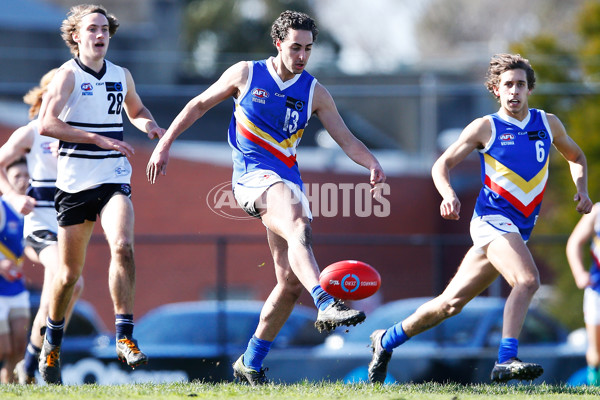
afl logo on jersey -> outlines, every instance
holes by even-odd
[[[43,154],[51,154],[52,152],[51,145],[50,147],[50,142],[44,142],[40,145]]]
[[[82,83],[81,85],[82,95],[93,95],[93,87],[91,83]]]
[[[252,95],[259,98],[267,98],[269,97],[269,93],[265,90],[263,89],[257,88],[252,91]]]
[[[515,135],[512,133],[505,133],[499,136],[500,144],[502,146],[514,145],[514,143]]]

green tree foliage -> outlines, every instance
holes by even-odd
[[[579,34],[579,46],[572,49],[561,48],[558,38],[550,36],[537,36],[512,46],[511,51],[518,52],[530,60],[536,72],[539,85],[530,99],[530,106],[542,108],[557,115],[565,125],[569,135],[584,151],[587,157],[589,193],[592,201],[600,201],[600,136],[597,132],[600,128],[600,97],[593,89],[594,85],[600,78],[600,64],[597,59],[600,54],[600,1],[588,1],[583,5],[576,21],[576,30]],[[568,166],[559,154],[554,152],[551,162],[550,175],[539,224],[536,228],[536,234],[569,235],[581,216],[575,212],[573,198],[575,190]],[[582,299],[582,292],[576,288],[565,255],[565,242],[550,247],[544,246],[543,254],[537,254],[536,259],[541,259],[551,267],[555,273],[555,284],[557,295],[551,308],[557,316],[571,328],[583,326],[583,318],[581,309]],[[551,90],[543,90],[546,85]]]

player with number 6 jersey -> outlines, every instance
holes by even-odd
[[[538,217],[548,177],[549,161],[549,154],[553,139],[545,111],[530,108],[530,115],[524,121],[499,113],[486,116],[490,121],[491,129],[491,138],[486,147],[480,150],[482,186],[474,212],[474,218],[494,214],[504,215],[518,227],[524,240],[528,240]]]
[[[512,380],[534,380],[543,373],[543,366],[533,362],[524,362],[518,358],[519,336],[531,301],[540,284],[539,273],[527,243],[538,216],[548,177],[549,152],[552,144],[568,162],[576,192],[574,198],[576,212],[588,214],[592,207],[587,188],[587,163],[584,153],[568,135],[558,116],[529,107],[528,99],[536,83],[535,73],[529,61],[517,54],[497,54],[491,58],[485,85],[501,104],[498,112],[475,119],[461,133],[459,137],[438,159],[432,167],[432,177],[436,188],[441,195],[440,214],[444,219],[456,220],[460,219],[461,203],[450,181],[450,171],[474,151],[479,151],[483,186],[478,197],[470,224],[473,246],[468,250],[455,275],[440,295],[420,306],[414,313],[391,327],[374,331],[371,335],[372,359],[368,367],[368,375],[371,382],[385,383],[388,365],[394,349],[413,337],[437,325],[460,312],[467,303],[486,289],[501,275],[512,288],[504,307],[502,332],[497,359],[490,376],[493,382],[504,382]]]

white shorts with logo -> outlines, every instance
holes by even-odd
[[[600,293],[589,287],[584,290],[583,306],[584,318],[586,325],[600,325]]]
[[[14,296],[0,296],[0,334],[6,334],[10,332],[9,320],[21,317],[28,318],[30,317],[30,308],[29,291],[24,291]]]
[[[308,199],[300,186],[288,180],[282,178],[275,172],[268,170],[257,170],[245,174],[239,178],[233,188],[234,196],[241,208],[250,215],[255,217],[260,218],[260,214],[256,208],[257,203],[264,192],[275,183],[282,182],[289,187],[293,195],[289,202],[301,202],[303,213],[309,220],[313,220]]]
[[[484,247],[497,238],[507,233],[512,233],[512,232],[520,234],[519,228],[509,219],[507,217],[500,215],[486,215],[484,216],[478,216],[472,219],[470,225],[470,232],[474,247],[479,253],[483,253],[483,247]]]

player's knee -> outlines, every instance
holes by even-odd
[[[66,287],[71,287],[75,286],[77,282],[80,277],[80,272],[79,274],[80,269],[76,268],[69,268],[65,269],[55,277],[61,286]]]
[[[287,270],[286,273],[278,277],[278,284],[286,294],[291,296],[297,299],[301,294],[303,290],[303,286],[295,274],[291,270]]]
[[[534,275],[528,275],[524,277],[523,277],[518,280],[517,281],[515,286],[517,286],[526,291],[529,293],[533,294],[539,289],[540,285],[540,281],[538,276]]]
[[[125,263],[133,262],[133,243],[126,239],[122,239],[114,242],[111,246],[111,250],[114,257],[121,259]]]

